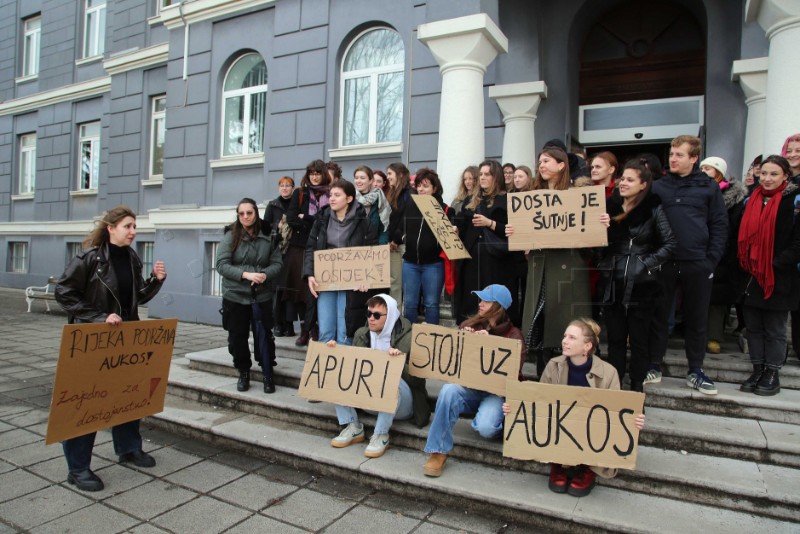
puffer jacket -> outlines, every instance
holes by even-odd
[[[402,374],[402,378],[408,385],[412,394],[413,423],[419,428],[424,427],[429,421],[431,410],[427,394],[425,379],[409,375],[408,367],[408,358],[411,348],[412,325],[405,317],[399,317],[392,330],[390,342],[390,346],[397,349],[406,355],[406,361]],[[371,339],[369,325],[357,329],[353,338],[353,346],[371,348]]]
[[[82,323],[103,323],[111,312],[134,321],[139,320],[138,306],[147,303],[158,293],[164,282],[151,275],[145,282],[142,275],[142,262],[134,250],[128,246],[133,276],[133,296],[131,300],[131,309],[124,313],[121,308],[117,278],[110,262],[108,244],[80,252],[72,259],[59,279],[55,291],[56,300],[68,314],[69,324]]]
[[[617,190],[607,202],[607,211],[612,220],[608,232],[608,246],[600,251],[598,268],[607,280],[605,302],[611,303],[610,291],[613,286],[610,280],[622,280],[624,285],[623,304],[629,304],[634,286],[649,283],[655,283],[662,264],[671,259],[677,247],[677,242],[659,198],[651,193],[621,221],[617,222],[612,219],[623,212],[623,200]]]
[[[233,243],[233,232],[227,231],[219,245],[215,265],[217,272],[223,277],[222,284],[223,299],[240,304],[251,304],[254,297],[256,302],[265,302],[271,299],[274,292],[274,283],[280,273],[283,262],[279,247],[274,245],[272,240],[262,232],[270,229],[262,227],[262,231],[255,238],[245,234],[235,251],[230,251]],[[252,286],[250,281],[242,279],[243,272],[258,272],[266,274],[266,282]]]

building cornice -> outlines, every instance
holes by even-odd
[[[70,235],[85,236],[93,230],[95,221],[100,219],[98,218],[90,220],[64,221],[28,221],[20,222],[0,223],[0,235],[5,236],[10,236],[23,235],[27,236],[52,235]],[[152,233],[156,230],[147,216],[137,216],[137,233]]]
[[[195,0],[191,2],[178,3],[162,9],[159,16],[161,21],[169,29],[180,27],[184,25],[220,17],[268,5],[274,4],[276,0]]]
[[[110,91],[111,83],[111,76],[104,77],[64,86],[52,90],[40,92],[27,96],[10,100],[0,103],[0,116],[12,114],[17,114],[37,109],[49,105],[88,98],[100,95]]]
[[[103,66],[109,75],[114,75],[132,70],[139,69],[166,64],[168,59],[169,47],[169,43],[162,43],[148,47],[127,51],[111,57],[103,62]]]

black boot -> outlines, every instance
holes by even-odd
[[[237,391],[243,392],[249,390],[250,384],[250,374],[249,370],[245,371],[240,371],[239,379],[237,383]]]
[[[741,384],[740,391],[751,393],[755,391],[756,385],[759,381],[764,371],[764,364],[753,364],[753,372],[750,376],[745,382]]]
[[[263,387],[264,393],[266,393],[270,394],[275,392],[275,387],[273,382],[273,378],[270,376],[271,377],[264,376],[263,381]]]
[[[755,388],[754,393],[757,395],[766,396],[770,396],[778,394],[780,390],[780,387],[778,373],[778,369],[770,368],[765,368]]]

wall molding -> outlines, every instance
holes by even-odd
[[[208,20],[268,5],[274,4],[277,0],[195,0],[191,2],[179,3],[162,9],[159,15],[160,20],[169,29],[177,28],[187,24]]]
[[[166,64],[168,60],[169,48],[169,43],[162,43],[148,47],[123,52],[104,60],[103,65],[108,74],[112,76],[118,74],[132,70],[139,69]]]
[[[88,98],[101,95],[110,91],[111,85],[111,76],[106,76],[83,82],[64,86],[53,90],[45,91],[0,103],[0,116],[21,113],[38,109],[42,107],[59,103]]]

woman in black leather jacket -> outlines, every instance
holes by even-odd
[[[107,212],[97,227],[84,242],[85,249],[69,262],[56,287],[55,298],[67,313],[69,323],[105,323],[118,326],[122,321],[139,321],[138,306],[151,300],[160,289],[166,276],[164,262],[156,261],[147,282],[142,278],[142,262],[131,246],[136,234],[136,216],[128,206],[120,205]],[[85,491],[101,491],[105,485],[90,469],[92,451],[96,433],[91,433],[66,440],[62,444],[69,470],[68,482]],[[155,467],[155,459],[142,450],[142,440],[139,430],[139,419],[112,427],[114,449],[121,463],[132,463],[140,467]]]
[[[616,368],[621,382],[626,370],[626,343],[630,339],[631,355],[631,390],[641,392],[650,359],[648,349],[649,326],[653,319],[654,303],[664,297],[658,278],[661,265],[672,257],[677,243],[658,197],[651,193],[652,175],[647,167],[635,160],[626,164],[619,186],[608,201],[607,210],[612,222],[608,230],[608,247],[601,251],[599,269],[606,279],[604,300],[608,342],[608,361]]]

